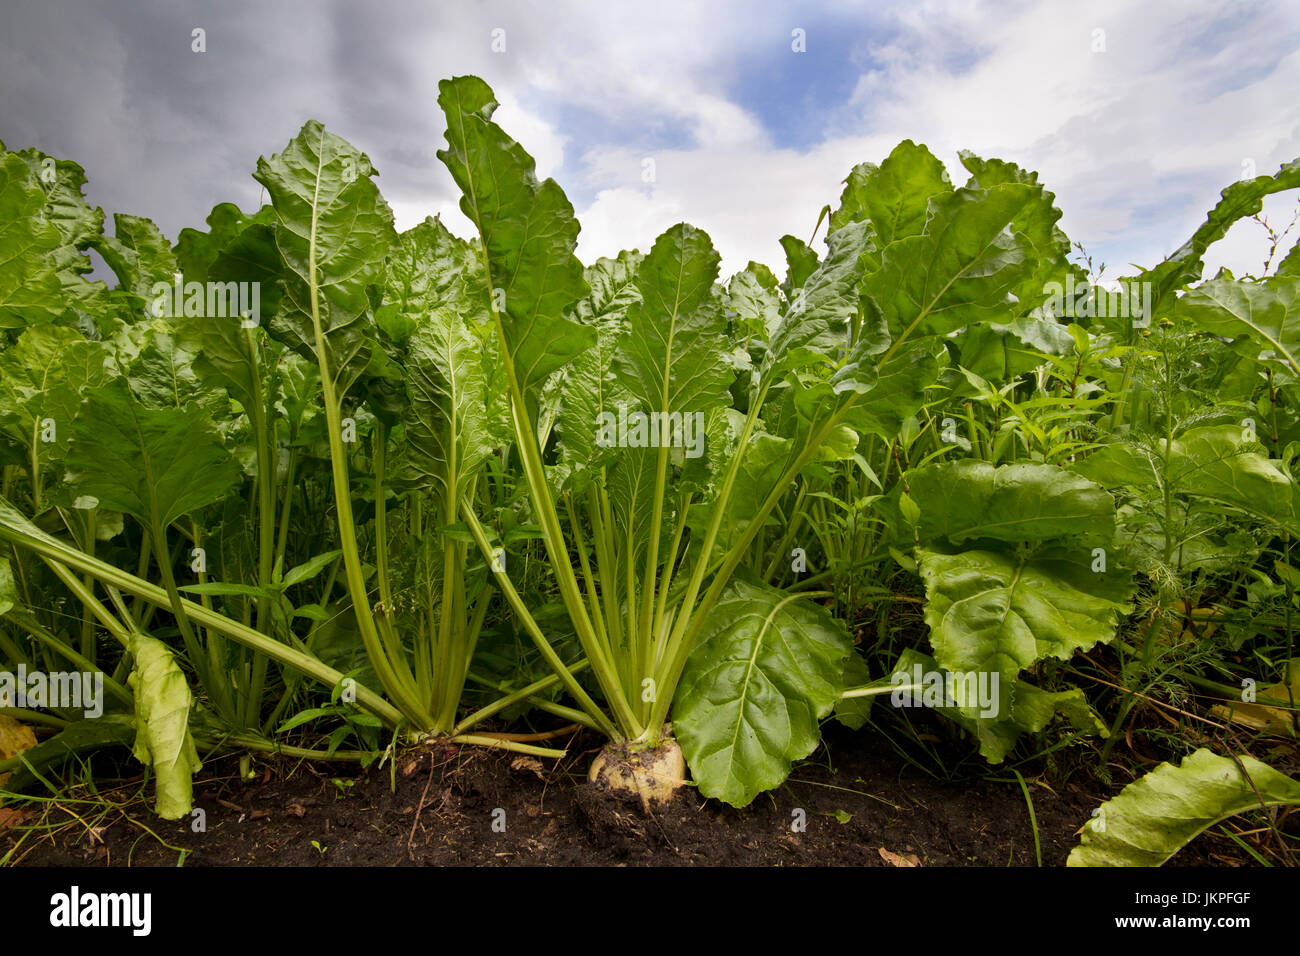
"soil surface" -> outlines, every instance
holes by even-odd
[[[42,819],[34,808],[0,808],[0,857],[23,829],[39,819],[44,828],[28,833],[13,861],[19,865],[68,866],[175,865],[183,852],[185,866],[274,865],[483,865],[1035,866],[1034,834],[1024,796],[1009,772],[1010,783],[977,778],[945,784],[903,759],[876,735],[826,726],[826,745],[809,761],[797,765],[788,782],[738,811],[686,789],[670,804],[650,814],[586,785],[583,773],[600,740],[586,733],[570,741],[568,758],[556,763],[480,747],[440,746],[400,756],[395,763],[359,772],[355,766],[274,759],[255,761],[253,781],[240,781],[235,758],[212,761],[195,782],[195,805],[203,814],[168,823],[154,816],[135,780],[136,797],[90,821],[80,804],[50,806]],[[1052,785],[1028,776],[1044,866],[1062,866],[1092,808],[1120,786],[1108,788],[1081,771],[1073,784]],[[1237,865],[1246,858],[1226,840],[1207,836],[1174,858],[1174,865]]]

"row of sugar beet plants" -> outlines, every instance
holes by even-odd
[[[661,801],[690,776],[703,794],[743,807],[818,747],[820,722],[831,715],[860,727],[899,674],[973,675],[938,707],[994,762],[1061,716],[1073,735],[1112,730],[1065,673],[1080,652],[1112,643],[1125,655],[1123,686],[1137,691],[1159,666],[1158,613],[1120,629],[1150,588],[1168,609],[1176,585],[1214,594],[1225,555],[1209,546],[1248,518],[1255,550],[1237,548],[1236,574],[1257,572],[1270,554],[1289,569],[1295,486],[1279,444],[1295,425],[1294,252],[1264,281],[1217,280],[1192,292],[1205,248],[1270,192],[1297,186],[1297,166],[1229,188],[1205,227],[1169,261],[1132,279],[1123,310],[1061,294],[1083,284],[1049,192],[1017,166],[963,154],[970,181],[958,189],[926,149],[906,141],[881,164],[856,167],[829,222],[825,254],[788,235],[786,279],[755,263],[720,284],[718,255],[704,231],[679,223],[649,248],[583,266],[573,254],[579,227],[565,194],[495,122],[492,91],[474,76],[441,83],[448,165],[477,236],[459,239],[433,218],[399,235],[366,156],[313,121],[255,172],[271,202],[251,216],[226,203],[171,245],[148,220],[116,215],[112,238],[82,196],[82,169],[32,150],[3,154],[0,290],[0,422],[3,462],[0,664],[29,671],[101,673],[111,701],[98,718],[68,706],[3,706],[0,715],[58,731],[24,755],[0,762],[15,789],[68,753],[124,742],[155,770],[160,814],[185,814],[199,746],[357,760],[427,735],[556,757],[560,752],[481,729],[483,721],[534,709],[606,735],[592,778]],[[918,576],[930,645],[857,651],[844,622],[890,602]],[[1170,371],[1171,340],[1232,339],[1234,358],[1199,384],[1216,397],[1217,418],[1184,407]],[[1274,458],[1240,424],[1239,405],[1266,387]],[[115,271],[116,288],[86,280],[91,248]]]

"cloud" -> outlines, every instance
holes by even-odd
[[[263,197],[251,174],[258,156],[280,150],[308,117],[320,120],[370,154],[401,228],[438,212],[456,232],[469,232],[451,178],[434,153],[444,144],[436,83],[445,76],[474,72],[490,82],[501,103],[497,118],[537,159],[539,176],[554,176],[572,198],[583,226],[579,249],[584,259],[650,244],[658,231],[683,218],[710,232],[730,272],[752,258],[780,266],[782,233],[808,238],[822,205],[837,202],[841,181],[856,162],[882,160],[902,138],[927,143],[962,182],[957,150],[966,148],[1038,170],[1064,212],[1062,227],[1101,260],[1150,264],[1179,246],[1249,159],[1262,173],[1300,153],[1300,10],[1285,3],[1238,5],[1199,0],[1070,5],[1042,0],[925,2],[863,7],[845,0],[755,5],[735,0],[594,6],[587,0],[436,6],[376,0],[362,9],[347,3],[146,3],[108,6],[70,0],[14,0],[0,42],[0,138],[15,149],[32,144],[87,166],[93,203],[154,218],[171,237],[225,199],[255,208]],[[1210,263],[1257,269],[1263,231],[1247,223],[1211,252]],[[192,53],[189,34],[196,25],[207,30],[207,53]],[[1282,196],[1265,206],[1283,224],[1293,200]],[[807,29],[807,53],[791,50],[790,30]],[[655,163],[654,182],[643,181],[646,158]]]

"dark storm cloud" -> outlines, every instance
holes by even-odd
[[[382,187],[389,198],[435,196],[451,203],[451,183],[434,152],[441,145],[442,122],[436,103],[436,78],[485,66],[503,80],[514,67],[503,58],[487,60],[490,11],[460,5],[397,3],[99,3],[42,0],[7,4],[0,36],[0,138],[11,150],[33,146],[84,165],[89,179],[87,194],[93,205],[152,218],[172,240],[182,226],[198,226],[215,203],[231,200],[250,210],[261,203],[261,189],[251,177],[258,156],[279,151],[309,117],[318,119],[368,153],[380,171]],[[205,30],[206,53],[193,51],[192,30]]]

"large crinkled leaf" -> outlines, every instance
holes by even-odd
[[[114,215],[114,236],[99,236],[93,245],[118,278],[119,289],[130,294],[133,307],[142,313],[145,307],[154,304],[154,286],[160,283],[171,288],[178,267],[170,243],[153,222],[145,218],[119,213]]]
[[[1227,338],[1248,337],[1273,361],[1283,366],[1290,375],[1300,379],[1300,277],[1280,276],[1257,282],[1247,282],[1218,278],[1205,283],[1181,297],[1176,304],[1177,314],[1200,330]]]
[[[24,159],[42,184],[46,194],[45,217],[60,233],[62,245],[55,255],[58,269],[65,284],[94,270],[93,264],[83,250],[103,233],[104,211],[89,206],[83,195],[86,178],[84,170],[80,165],[69,160],[56,159],[36,149],[27,149],[17,154]]]
[[[1034,249],[1026,238],[1008,229],[1035,198],[1034,186],[1009,182],[983,190],[964,188],[933,198],[925,233],[898,240],[883,249],[881,267],[863,281],[863,291],[883,313],[894,341],[891,352],[916,335],[947,333],[984,320],[1010,318],[1015,310],[1009,296],[1035,268]]]
[[[248,315],[249,325],[255,320],[259,329],[246,328],[243,317],[174,316],[168,321],[180,344],[193,355],[193,371],[207,385],[219,385],[246,408],[266,391],[266,369],[274,366],[279,345],[269,340],[264,331],[281,302],[283,263],[275,241],[275,212],[271,206],[264,206],[255,214],[246,214],[230,202],[216,205],[206,220],[211,230],[206,233],[184,228],[177,239],[176,256],[186,282],[248,283],[249,305],[255,288],[257,315]]]
[[[144,330],[140,351],[125,368],[126,377],[134,394],[144,405],[154,408],[179,408],[193,403],[212,415],[226,403],[224,395],[214,385],[199,379],[194,370],[196,355],[168,331],[165,320],[156,320]]]
[[[1238,425],[1212,425],[1188,430],[1174,440],[1168,449],[1163,439],[1149,446],[1132,443],[1115,443],[1100,449],[1072,468],[1078,473],[1108,487],[1139,486],[1162,492],[1166,484],[1174,495],[1215,500],[1279,524],[1295,534],[1300,534],[1300,488],[1257,450],[1261,447]]]
[[[259,160],[255,178],[266,187],[276,214],[275,241],[284,264],[284,296],[269,330],[296,352],[326,367],[341,396],[365,368],[370,358],[372,326],[367,288],[382,282],[385,257],[395,238],[392,213],[372,179],[375,172],[367,156],[312,119],[279,154]],[[326,355],[317,355],[317,327],[325,344]],[[315,304],[312,300],[312,289],[318,290]]]
[[[1007,695],[1020,672],[1045,658],[1067,659],[1075,653],[1112,639],[1120,617],[1128,613],[1133,589],[1129,575],[1117,571],[1093,572],[1089,550],[1049,550],[1035,554],[973,550],[951,554],[917,547],[916,553],[927,596],[925,615],[936,659],[944,669],[959,673],[999,673],[1002,693]]]
[[[153,409],[143,406],[135,399],[125,381],[119,378],[102,387],[86,389],[67,455],[68,479],[80,494],[97,498],[100,506],[133,515],[150,528],[164,529],[174,520],[220,499],[241,479],[240,469],[210,422],[197,407]]]
[[[20,328],[26,325],[54,321],[62,313],[61,290],[55,254],[62,242],[59,232],[47,219],[44,212],[46,196],[37,177],[20,156],[6,153],[0,156],[0,328]]]
[[[621,383],[645,411],[684,414],[707,413],[729,402],[728,386],[734,373],[726,361],[726,321],[720,302],[712,295],[720,258],[705,232],[680,223],[665,231],[640,263],[635,277],[639,298],[628,310],[627,327],[615,355],[615,370]]]
[[[623,250],[615,258],[599,258],[584,271],[584,278],[589,287],[589,294],[574,304],[571,317],[585,325],[602,327],[608,324],[626,324],[628,310],[641,299],[637,283],[638,272],[644,257],[640,252]]]
[[[836,721],[852,730],[860,730],[869,720],[875,696],[864,696],[851,698],[841,698],[835,706],[833,716]],[[859,653],[851,653],[845,664],[843,678],[843,685],[846,691],[850,688],[866,685],[872,682],[870,670],[864,658]]]
[[[463,76],[439,82],[439,104],[446,115],[448,148],[438,152],[462,192],[461,209],[480,232],[485,248],[489,279],[497,305],[503,339],[518,384],[534,415],[541,387],[551,373],[570,362],[595,341],[595,331],[566,317],[566,313],[588,292],[581,264],[573,253],[579,228],[568,199],[552,178],[538,183],[533,159],[491,119],[497,105],[489,86],[477,77]]]
[[[853,646],[843,627],[823,609],[807,601],[772,588],[739,580],[733,582],[710,614],[700,642],[691,653],[674,701],[674,729],[701,793],[742,808],[758,794],[779,785],[787,776],[793,761],[809,756],[819,743],[819,721],[830,713],[843,690],[844,666]]]
[[[765,277],[758,273],[756,264],[752,263],[745,269],[735,274],[729,281],[725,301],[732,318],[747,339],[757,339],[764,343],[769,342],[776,333],[781,321],[781,300],[775,288],[764,284]]]
[[[0,428],[30,455],[35,449],[43,460],[57,460],[65,454],[84,388],[101,384],[109,378],[112,353],[106,344],[87,340],[75,330],[59,326],[40,325],[26,328],[13,346],[0,354]]]
[[[858,286],[864,268],[863,257],[869,238],[869,227],[864,223],[851,223],[829,235],[827,257],[807,279],[787,307],[773,336],[763,369],[764,376],[779,376],[790,370],[833,362],[838,358],[837,351],[849,346],[849,320],[858,310]],[[889,346],[881,328],[873,328],[858,346],[863,355],[877,354]],[[874,366],[864,364],[861,371],[865,387],[871,383],[866,380]]]
[[[142,762],[152,766],[155,774],[156,811],[162,819],[175,820],[189,813],[192,807],[192,776],[202,767],[189,728],[189,716],[192,700],[186,678],[166,644],[148,636],[137,634],[132,637],[130,651],[134,661],[133,669],[128,681],[134,693],[136,716],[135,756]]]
[[[654,512],[658,450],[651,448],[627,447],[616,449],[617,454],[613,464],[609,466],[605,482],[614,518],[615,532],[624,548],[620,558],[635,561],[643,554],[647,545]],[[661,539],[671,533],[671,523],[677,513],[674,499],[668,498],[662,501]]]
[[[635,401],[614,372],[614,357],[627,330],[629,309],[641,299],[635,278],[642,258],[639,253],[623,251],[616,259],[600,258],[585,271],[590,293],[576,304],[572,316],[597,332],[593,346],[580,354],[564,372],[560,386],[560,408],[557,424],[561,439],[561,461],[568,474],[567,479],[575,490],[583,485],[589,472],[611,463],[618,456],[617,446],[597,444],[598,424],[603,413],[618,415],[621,408],[630,409]]]
[[[707,448],[707,424],[715,411],[730,404],[728,387],[735,373],[725,357],[726,319],[714,292],[719,257],[705,233],[681,223],[664,232],[638,266],[635,282],[638,298],[628,308],[625,328],[614,342],[614,366],[618,384],[630,400],[627,406],[607,410],[597,444],[613,441],[617,447],[597,458],[609,469],[607,483],[620,534],[628,536],[628,557],[635,558],[650,540],[656,508],[666,524],[676,515],[675,498],[658,485],[661,448],[670,448],[668,461],[688,467],[702,457],[716,458],[717,449]],[[568,415],[565,429],[583,427]],[[659,529],[660,540],[672,532],[670,524]],[[666,482],[674,476],[666,466],[662,476]],[[595,429],[598,423],[592,419],[586,426]]]
[[[385,298],[413,324],[405,358],[406,385],[411,400],[404,415],[407,459],[418,472],[438,484],[440,494],[458,502],[466,480],[505,438],[503,394],[492,394],[485,357],[487,335],[491,330],[486,295],[472,246],[449,233],[440,221],[428,219],[400,236],[389,259]]]
[[[1067,260],[1071,248],[1069,238],[1056,224],[1063,214],[1054,204],[1055,196],[1038,183],[1038,173],[1024,170],[1015,164],[996,159],[985,160],[968,151],[960,151],[961,162],[971,174],[971,184],[983,190],[1002,183],[1022,183],[1032,188],[1032,198],[1026,202],[1011,224],[1011,230],[1028,241],[1033,249],[1035,267],[1013,291],[1025,312],[1036,306],[1047,296],[1046,286],[1050,282],[1064,282],[1067,275],[1072,274],[1079,279],[1087,278],[1083,272]]]
[[[1115,503],[1109,494],[1094,482],[1052,465],[1027,463],[996,466],[986,462],[964,460],[928,466],[907,473],[908,494],[921,510],[916,532],[922,544],[944,539],[955,545],[973,539],[990,539],[1012,543],[1075,537],[1081,545],[1108,544],[1114,535]]]
[[[90,206],[82,193],[87,180],[83,168],[75,162],[57,159],[33,148],[19,153],[36,175],[46,194],[45,219],[59,231],[62,243],[51,255],[62,288],[63,304],[87,316],[104,332],[112,323],[105,320],[115,311],[106,283],[83,278],[95,268],[85,250],[99,241],[103,233],[104,214],[102,210]]]
[[[1065,327],[1055,320],[1020,317],[1006,323],[984,323],[967,328],[957,339],[961,366],[989,381],[1008,382],[1044,364],[1044,355],[1068,355],[1074,348],[1074,341]]]
[[[961,461],[919,468],[907,474],[908,495],[919,512],[914,524],[895,514],[896,533],[920,541],[915,552],[926,589],[925,616],[938,668],[976,681],[976,685],[956,684],[956,699],[946,714],[975,734],[985,758],[999,763],[1022,733],[1042,731],[1058,713],[1065,715],[1079,732],[1105,731],[1078,691],[1045,692],[1020,679],[1021,673],[1047,657],[1064,659],[1113,638],[1120,618],[1129,611],[1133,588],[1129,572],[1095,563],[1093,547],[1110,545],[1115,529],[1115,502],[1099,485],[1050,465],[1024,463],[996,467],[985,462]],[[965,542],[970,550],[952,553]],[[981,699],[987,691],[996,702]]]
[[[1300,806],[1300,783],[1249,756],[1232,759],[1202,748],[1183,759],[1179,767],[1167,762],[1125,787],[1117,796],[1105,802],[1086,824],[1079,845],[1071,851],[1066,866],[1161,866],[1203,831],[1229,817],[1267,806]]]
[[[906,345],[880,364],[868,378],[872,385],[858,396],[846,420],[858,432],[878,435],[886,441],[893,441],[899,433],[904,421],[917,413],[926,402],[927,392],[937,381],[949,354],[943,343],[932,339],[922,339]],[[827,385],[833,393],[840,385],[842,379],[857,384],[857,369],[847,364]],[[827,402],[822,396],[813,392],[799,397],[800,405],[810,413]]]
[[[260,281],[261,306],[264,315],[275,313],[280,291],[275,285],[282,273],[282,262],[275,243],[275,210],[267,204],[254,213],[246,213],[233,203],[219,203],[205,219],[210,231],[205,233],[191,228],[181,229],[175,248],[177,260],[187,280],[204,281]]]
[[[676,491],[697,496],[696,500],[715,498],[720,489],[720,484],[737,449],[739,437],[744,427],[745,415],[733,407],[727,406],[714,409],[706,419],[702,446],[708,453],[695,458],[685,458],[680,474],[676,475]]]
[[[869,221],[880,246],[899,239],[922,233],[925,229],[931,196],[951,193],[953,188],[943,164],[923,145],[904,139],[879,166],[865,162],[855,167],[846,179],[839,208],[832,213],[830,223],[832,232],[851,222]]]

